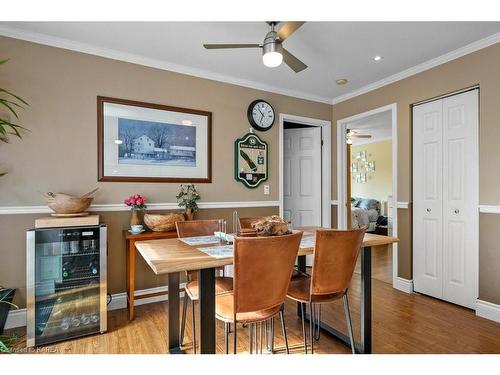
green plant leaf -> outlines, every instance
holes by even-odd
[[[8,109],[17,119],[19,119],[18,115],[9,103],[9,101],[0,99],[0,105],[2,105]]]
[[[19,101],[28,106],[30,105],[25,101],[25,100],[9,91],[5,89],[1,88],[0,87],[0,92],[4,92],[6,94],[11,96],[15,98]]]
[[[9,59],[4,59],[6,60],[1,60],[0,62],[0,66],[1,65],[9,61]]]

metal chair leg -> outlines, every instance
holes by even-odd
[[[314,307],[312,302],[309,302],[310,317],[309,326],[310,335],[311,343],[311,354],[314,354],[314,311]]]
[[[264,353],[263,352],[263,322],[260,322],[259,325],[259,340],[260,354]]]
[[[281,325],[283,335],[285,343],[286,353],[287,354],[289,354],[289,348],[288,341],[285,324],[284,315],[283,310],[280,310],[279,315],[280,315]]]
[[[233,354],[236,354],[237,352],[237,326],[236,319],[234,319],[233,340]]]
[[[319,342],[321,330],[320,324],[321,320],[321,304],[317,304],[316,309],[316,315],[315,319],[316,323],[315,328],[315,332],[314,339]]]
[[[181,329],[180,338],[180,345],[182,346],[184,341],[185,329],[186,322],[187,308],[188,301],[189,297],[186,292],[183,293],[185,293],[184,295],[182,311]]]
[[[270,327],[270,349],[271,353],[274,353],[274,318],[275,317],[271,318]]]
[[[225,323],[225,354],[228,354],[229,352],[229,323]]]
[[[192,334],[193,350],[193,354],[196,354],[196,330],[195,311],[195,301],[191,299],[192,320]]]
[[[352,354],[355,354],[355,347],[353,335],[353,331],[351,318],[349,305],[348,300],[347,293],[343,295],[344,308],[345,316],[347,324],[351,346],[352,352]]]
[[[301,311],[302,327],[302,331],[304,343],[304,350],[306,355],[308,353],[307,348],[307,340],[305,326],[305,315],[304,308],[305,304],[304,303],[300,303]]]
[[[249,354],[253,354],[253,325],[251,322],[249,325],[248,323],[249,335]]]

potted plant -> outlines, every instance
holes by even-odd
[[[179,207],[185,207],[185,215],[187,220],[193,220],[195,214],[199,209],[197,202],[201,198],[196,189],[195,184],[191,184],[187,185],[180,185],[180,190],[176,197],[178,202]]]
[[[124,200],[124,204],[131,207],[131,225],[140,225],[142,221],[141,218],[141,214],[147,207],[145,204],[146,198],[138,194],[135,194]]]
[[[11,307],[18,308],[15,304],[12,303],[14,295],[15,289],[9,288],[5,288],[2,286],[0,286],[0,353],[10,353],[10,344],[18,338],[14,335],[3,335],[3,332],[8,315],[9,311]]]

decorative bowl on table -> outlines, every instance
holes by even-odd
[[[55,212],[51,216],[84,216],[89,214],[86,211],[92,203],[93,199],[92,195],[98,190],[97,188],[79,197],[70,195],[65,193],[59,193],[48,192],[43,195],[49,208]]]
[[[161,214],[152,214],[146,213],[144,216],[144,222],[148,228],[155,232],[160,232],[171,231],[176,229],[176,222],[181,221],[185,221],[184,215],[179,213]]]
[[[288,234],[290,233],[287,221],[286,221],[277,215],[273,215],[271,216],[262,218],[252,223],[252,227],[256,232],[258,236],[278,236]]]

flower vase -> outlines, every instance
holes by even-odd
[[[141,225],[141,217],[140,212],[142,210],[137,209],[133,209],[132,208],[131,213],[130,225]]]
[[[191,208],[187,208],[185,214],[187,222],[188,221],[190,221],[194,219],[194,213]]]

